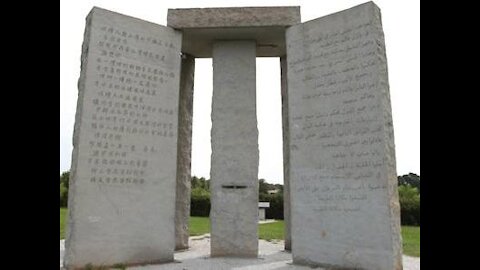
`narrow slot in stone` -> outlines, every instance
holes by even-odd
[[[244,189],[248,187],[244,185],[243,185],[222,185],[222,188],[229,189]]]

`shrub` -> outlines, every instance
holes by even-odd
[[[259,196],[259,201],[264,202],[270,202],[270,207],[266,209],[266,218],[269,219],[278,219],[283,220],[284,218],[283,212],[284,208],[283,201],[283,193],[269,194],[260,193]]]
[[[192,188],[191,195],[190,215],[193,216],[208,217],[211,209],[210,193],[206,190],[200,187],[195,187],[197,188]],[[267,194],[259,193],[259,200],[263,202],[270,202],[270,207],[266,209],[266,218],[271,219],[283,219],[283,193],[271,194]]]
[[[60,207],[67,207],[68,203],[68,196],[69,182],[69,178],[70,174],[69,171],[65,171],[67,172],[63,172],[60,176]]]
[[[401,209],[401,225],[420,225],[420,195],[417,188],[413,187],[409,185],[400,185],[398,188],[400,205]]]
[[[195,216],[208,217],[209,215],[211,206],[210,201],[210,194],[207,190],[197,187],[198,188],[193,188],[191,192],[191,197],[190,214],[191,216]]]
[[[67,207],[68,201],[68,190],[65,186],[64,183],[60,183],[60,207]]]

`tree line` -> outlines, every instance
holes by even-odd
[[[399,200],[401,208],[401,219],[402,225],[420,225],[420,176],[410,172],[408,175],[398,176],[398,184]],[[270,202],[270,207],[266,211],[266,219],[284,219],[283,213],[284,211],[283,202],[283,185],[279,184],[273,184],[269,183],[264,179],[259,179],[259,201],[266,202]],[[210,180],[200,177],[192,176],[191,181],[191,216],[201,216],[208,217],[210,212],[211,205],[210,200]],[[68,200],[69,177],[70,173],[69,171],[60,174],[60,207],[67,207]]]

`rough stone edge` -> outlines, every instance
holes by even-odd
[[[228,7],[206,8],[190,8],[168,9],[167,16],[167,26],[178,29],[191,28],[213,28],[236,27],[248,27],[283,26],[288,26],[301,23],[300,6],[252,6],[250,7]],[[287,20],[284,23],[277,19],[277,21],[272,24],[271,21],[267,24],[261,22],[264,21],[265,13],[259,12],[263,9],[266,10],[270,9],[273,14],[278,16],[279,11]],[[223,25],[218,23],[218,17],[223,18],[231,17],[234,16],[245,16],[249,19],[243,19],[236,23],[227,23]],[[201,21],[191,22],[189,18],[187,21],[180,19],[180,13],[187,13],[187,16],[193,13],[200,14],[195,17]],[[209,13],[216,14],[217,20],[212,24],[208,24],[208,18],[202,18]],[[249,22],[257,17],[257,24]],[[218,13],[222,13],[222,16],[218,16]],[[224,13],[229,13],[228,16]],[[259,15],[261,18],[258,19]]]
[[[80,76],[77,83],[78,91],[77,104],[72,142],[73,146],[69,181],[68,204],[68,218],[65,235],[65,250],[63,264],[65,269],[71,269],[70,263],[73,259],[75,251],[71,243],[74,242],[75,237],[73,228],[75,226],[73,217],[75,210],[76,175],[76,171],[79,153],[79,149],[78,145],[79,141],[82,114],[85,90],[85,83],[87,68],[90,42],[92,22],[94,14],[97,8],[95,6],[89,13],[86,18],[86,23],[84,33],[84,40],[82,46],[82,50],[80,62],[81,62],[81,69]]]
[[[288,65],[286,56],[280,57],[281,77],[281,90],[282,112],[282,120],[283,142],[283,161],[284,183],[283,193],[284,201],[284,228],[285,250],[291,251],[291,217],[290,210],[291,212],[290,203],[290,179],[289,175],[290,167],[290,149],[289,138],[290,136],[289,131],[290,131],[288,115],[288,90],[287,71]]]
[[[184,54],[182,57],[181,67],[180,90],[179,89],[178,124],[177,161],[176,192],[175,230],[176,239],[175,250],[188,249],[189,232],[188,223],[190,214],[191,174],[192,131],[193,101],[195,63],[195,57]]]
[[[385,145],[387,189],[389,201],[388,202],[390,218],[392,242],[392,264],[391,269],[399,270],[403,270],[402,253],[402,244],[400,214],[400,208],[398,190],[398,181],[396,169],[396,163],[394,135],[391,100],[388,79],[388,67],[386,55],[386,51],[383,28],[382,30],[381,13],[380,8],[372,2],[369,2],[373,11],[372,25],[376,34],[375,39],[377,46],[377,50],[376,55],[379,62],[377,66],[378,80],[380,99],[380,104],[382,108],[384,127],[384,134]]]

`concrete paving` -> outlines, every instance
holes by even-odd
[[[267,270],[302,269],[311,269],[313,268],[294,265],[292,265],[292,258],[291,253],[283,251],[284,244],[283,240],[275,241],[271,241],[259,240],[259,257],[255,259],[229,258],[210,258],[210,234],[199,236],[189,238],[190,249],[183,251],[175,252],[175,262],[165,264],[151,265],[132,267],[128,267],[129,270],[182,270],[205,269],[228,270],[226,269],[243,270],[263,269]],[[420,270],[420,258],[412,257],[403,255],[403,270]],[[64,251],[64,240],[60,240],[60,262],[62,265],[62,259]],[[326,270],[323,268],[315,268],[318,270]]]

